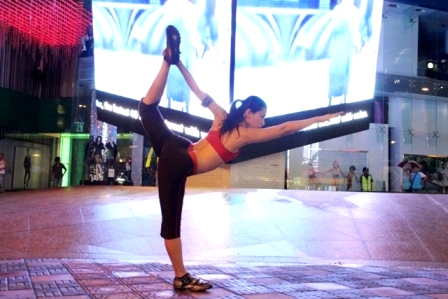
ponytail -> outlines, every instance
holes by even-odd
[[[229,113],[223,123],[220,129],[220,136],[235,129],[239,132],[239,125],[244,119],[244,113],[248,108],[254,113],[259,111],[267,107],[265,102],[260,98],[256,96],[250,96],[244,100],[235,100],[231,105]]]

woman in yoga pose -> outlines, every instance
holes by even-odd
[[[267,141],[296,132],[317,122],[323,122],[338,116],[343,113],[335,113],[303,120],[286,122],[280,125],[262,128],[267,110],[265,102],[257,96],[251,96],[244,100],[233,101],[229,113],[215,102],[210,96],[200,89],[192,76],[180,60],[180,35],[176,28],[170,25],[166,28],[167,46],[163,53],[164,58],[160,69],[154,81],[139,106],[139,111],[144,129],[159,159],[158,170],[158,182],[159,196],[162,214],[161,236],[165,242],[165,247],[172,264],[175,276],[173,283],[174,289],[187,289],[191,291],[204,291],[212,287],[210,283],[189,274],[184,265],[182,252],[181,233],[181,216],[186,179],[189,176],[210,171],[233,159],[238,155],[240,148],[247,144]],[[158,106],[164,92],[169,71],[171,66],[177,66],[191,90],[201,102],[203,107],[208,108],[214,116],[213,123],[207,136],[195,143],[173,133],[166,125],[162,116],[159,111]]]

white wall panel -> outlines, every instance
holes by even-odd
[[[362,167],[368,167],[374,179],[374,191],[382,191],[384,181],[387,191],[388,185],[389,164],[388,151],[388,125],[370,124],[369,130],[364,131],[348,136],[344,136],[319,143],[319,149],[326,153],[323,160],[319,158],[319,171],[326,171],[331,165],[331,160],[337,160],[340,156],[337,152],[341,152],[347,155],[350,151],[354,151],[353,158],[351,161],[342,162],[338,163],[343,167],[343,173],[347,172],[347,166],[353,163],[358,165],[356,172],[357,176],[361,175]],[[303,166],[291,164],[289,164],[289,173],[300,173],[293,168]],[[362,157],[363,163],[361,165],[361,158],[355,157],[355,153],[364,153]],[[303,153],[303,147],[291,150]],[[327,153],[333,152],[334,158],[327,157]],[[354,190],[359,190],[359,187],[354,186]],[[325,185],[321,189],[326,190]],[[326,165],[321,165],[323,163]]]
[[[437,104],[436,114],[437,122],[437,130],[441,136],[442,135],[444,134],[447,135],[448,133],[448,103],[444,101],[438,101]]]
[[[230,165],[226,164],[212,171],[205,173],[189,177],[187,180],[186,186],[189,187],[212,188],[230,188]]]
[[[246,161],[234,164],[232,164],[230,173],[231,175],[231,188],[256,188],[279,189],[283,189],[285,182],[285,151],[267,156]]]

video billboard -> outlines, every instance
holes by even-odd
[[[377,56],[381,23],[382,0],[233,0],[222,0],[112,1],[93,0],[92,7],[93,15],[95,70],[95,86],[97,90],[138,101],[146,94],[162,63],[162,52],[165,47],[165,29],[168,24],[176,26],[182,35],[181,59],[196,79],[200,87],[226,109],[232,99],[243,99],[250,95],[258,95],[268,103],[268,117],[283,115],[340,104],[372,99],[374,95]],[[199,102],[190,91],[176,67],[172,65],[161,106],[211,119],[212,113],[201,107]]]

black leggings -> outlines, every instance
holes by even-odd
[[[193,174],[194,166],[193,162],[187,150],[192,146],[191,141],[178,135],[173,133],[166,125],[162,116],[158,108],[158,103],[147,105],[140,101],[139,110],[142,123],[147,136],[150,140],[156,154],[159,158],[158,163],[158,183],[159,197],[162,215],[161,236],[165,239],[172,239],[180,237],[181,217],[185,187],[187,177]]]

